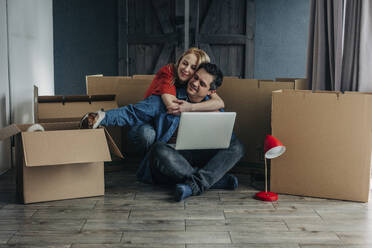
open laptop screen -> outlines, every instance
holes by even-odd
[[[183,112],[180,117],[180,121],[175,149],[178,150],[205,149],[221,149],[226,148],[229,146],[233,129],[236,116],[236,112]]]

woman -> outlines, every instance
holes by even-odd
[[[145,97],[146,98],[151,95],[161,95],[163,101],[167,109],[169,114],[180,114],[181,112],[196,111],[214,111],[224,107],[224,101],[215,93],[211,94],[211,98],[208,100],[194,105],[176,98],[176,89],[179,87],[186,87],[188,81],[194,74],[200,64],[203,63],[210,62],[210,58],[203,50],[196,48],[191,48],[186,51],[183,54],[178,60],[176,64],[169,64],[161,68],[156,74],[151,84],[146,92]],[[150,147],[154,142],[156,133],[151,123],[143,125],[132,127],[128,134],[129,139],[136,147],[138,151],[147,152]]]

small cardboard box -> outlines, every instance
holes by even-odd
[[[364,202],[368,202],[370,187],[370,170],[372,146],[371,141],[372,113],[371,109],[372,103],[372,94],[344,92],[344,94],[335,92],[320,92],[284,90],[273,92],[272,101],[272,133],[288,148],[282,156],[271,160],[271,191],[280,193],[327,198]]]
[[[108,110],[118,108],[118,106],[114,94],[106,95],[83,95],[61,96],[38,96],[38,88],[34,85],[34,111],[35,123],[65,122],[69,122],[80,121],[85,114],[89,112],[94,112],[101,109]],[[121,140],[122,133],[121,128],[115,127],[108,127],[107,129],[111,136],[119,147],[122,147]]]
[[[79,129],[79,122],[71,122],[69,123],[48,123],[40,124],[44,127],[45,131],[41,132],[25,132],[30,125],[20,125],[14,124],[0,130],[0,140],[14,136],[15,144],[15,164],[13,165],[16,170],[17,178],[17,194],[20,201],[24,203],[30,203],[75,198],[97,196],[104,195],[104,161],[111,161],[109,147],[118,157],[122,156],[109,134],[104,129],[84,130]]]

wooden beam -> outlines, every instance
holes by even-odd
[[[200,14],[200,4],[199,0],[196,0],[196,15],[195,20],[196,18],[195,23],[195,35],[194,33],[195,44],[194,42],[195,47],[198,47],[199,45],[199,28],[200,22],[199,24]]]
[[[218,22],[217,19],[219,16],[218,12],[221,4],[220,0],[212,0],[211,2],[210,0],[210,5],[207,12],[201,25],[200,32],[201,33],[208,33],[208,34],[212,33],[216,33],[218,30],[218,29],[217,25],[214,25]]]
[[[211,35],[207,34],[199,34],[199,36],[198,38],[200,43],[218,44],[225,45],[245,45],[247,40],[248,39],[246,35],[229,34],[225,34],[219,35],[221,34],[216,35],[212,34]]]
[[[244,77],[247,78],[253,78],[254,76],[254,44],[255,22],[255,0],[247,0],[246,3],[246,37],[247,37],[245,45],[245,58]]]
[[[170,21],[170,11],[169,1],[167,0],[152,0],[152,3],[154,7],[156,13],[162,28],[163,33],[166,34],[172,33],[176,31]]]
[[[159,35],[137,34],[131,34],[128,38],[128,43],[131,44],[164,44],[168,43],[173,44],[177,43],[178,39],[178,37],[176,33],[171,33],[173,34]]]
[[[161,53],[154,68],[153,73],[156,74],[159,70],[159,69],[167,64],[168,64],[170,56],[174,47],[174,45],[170,44],[165,44],[162,49]]]
[[[128,53],[128,0],[118,0],[118,21],[119,19],[118,28],[118,74],[121,75],[128,75],[129,71],[128,62],[129,64]]]
[[[185,0],[184,18],[184,51],[185,51],[189,48],[190,44],[190,39],[189,35],[190,31],[190,0]]]

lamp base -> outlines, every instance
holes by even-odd
[[[259,192],[255,195],[257,199],[264,201],[277,201],[278,199],[278,194],[271,192],[267,192],[261,191],[263,192]]]

